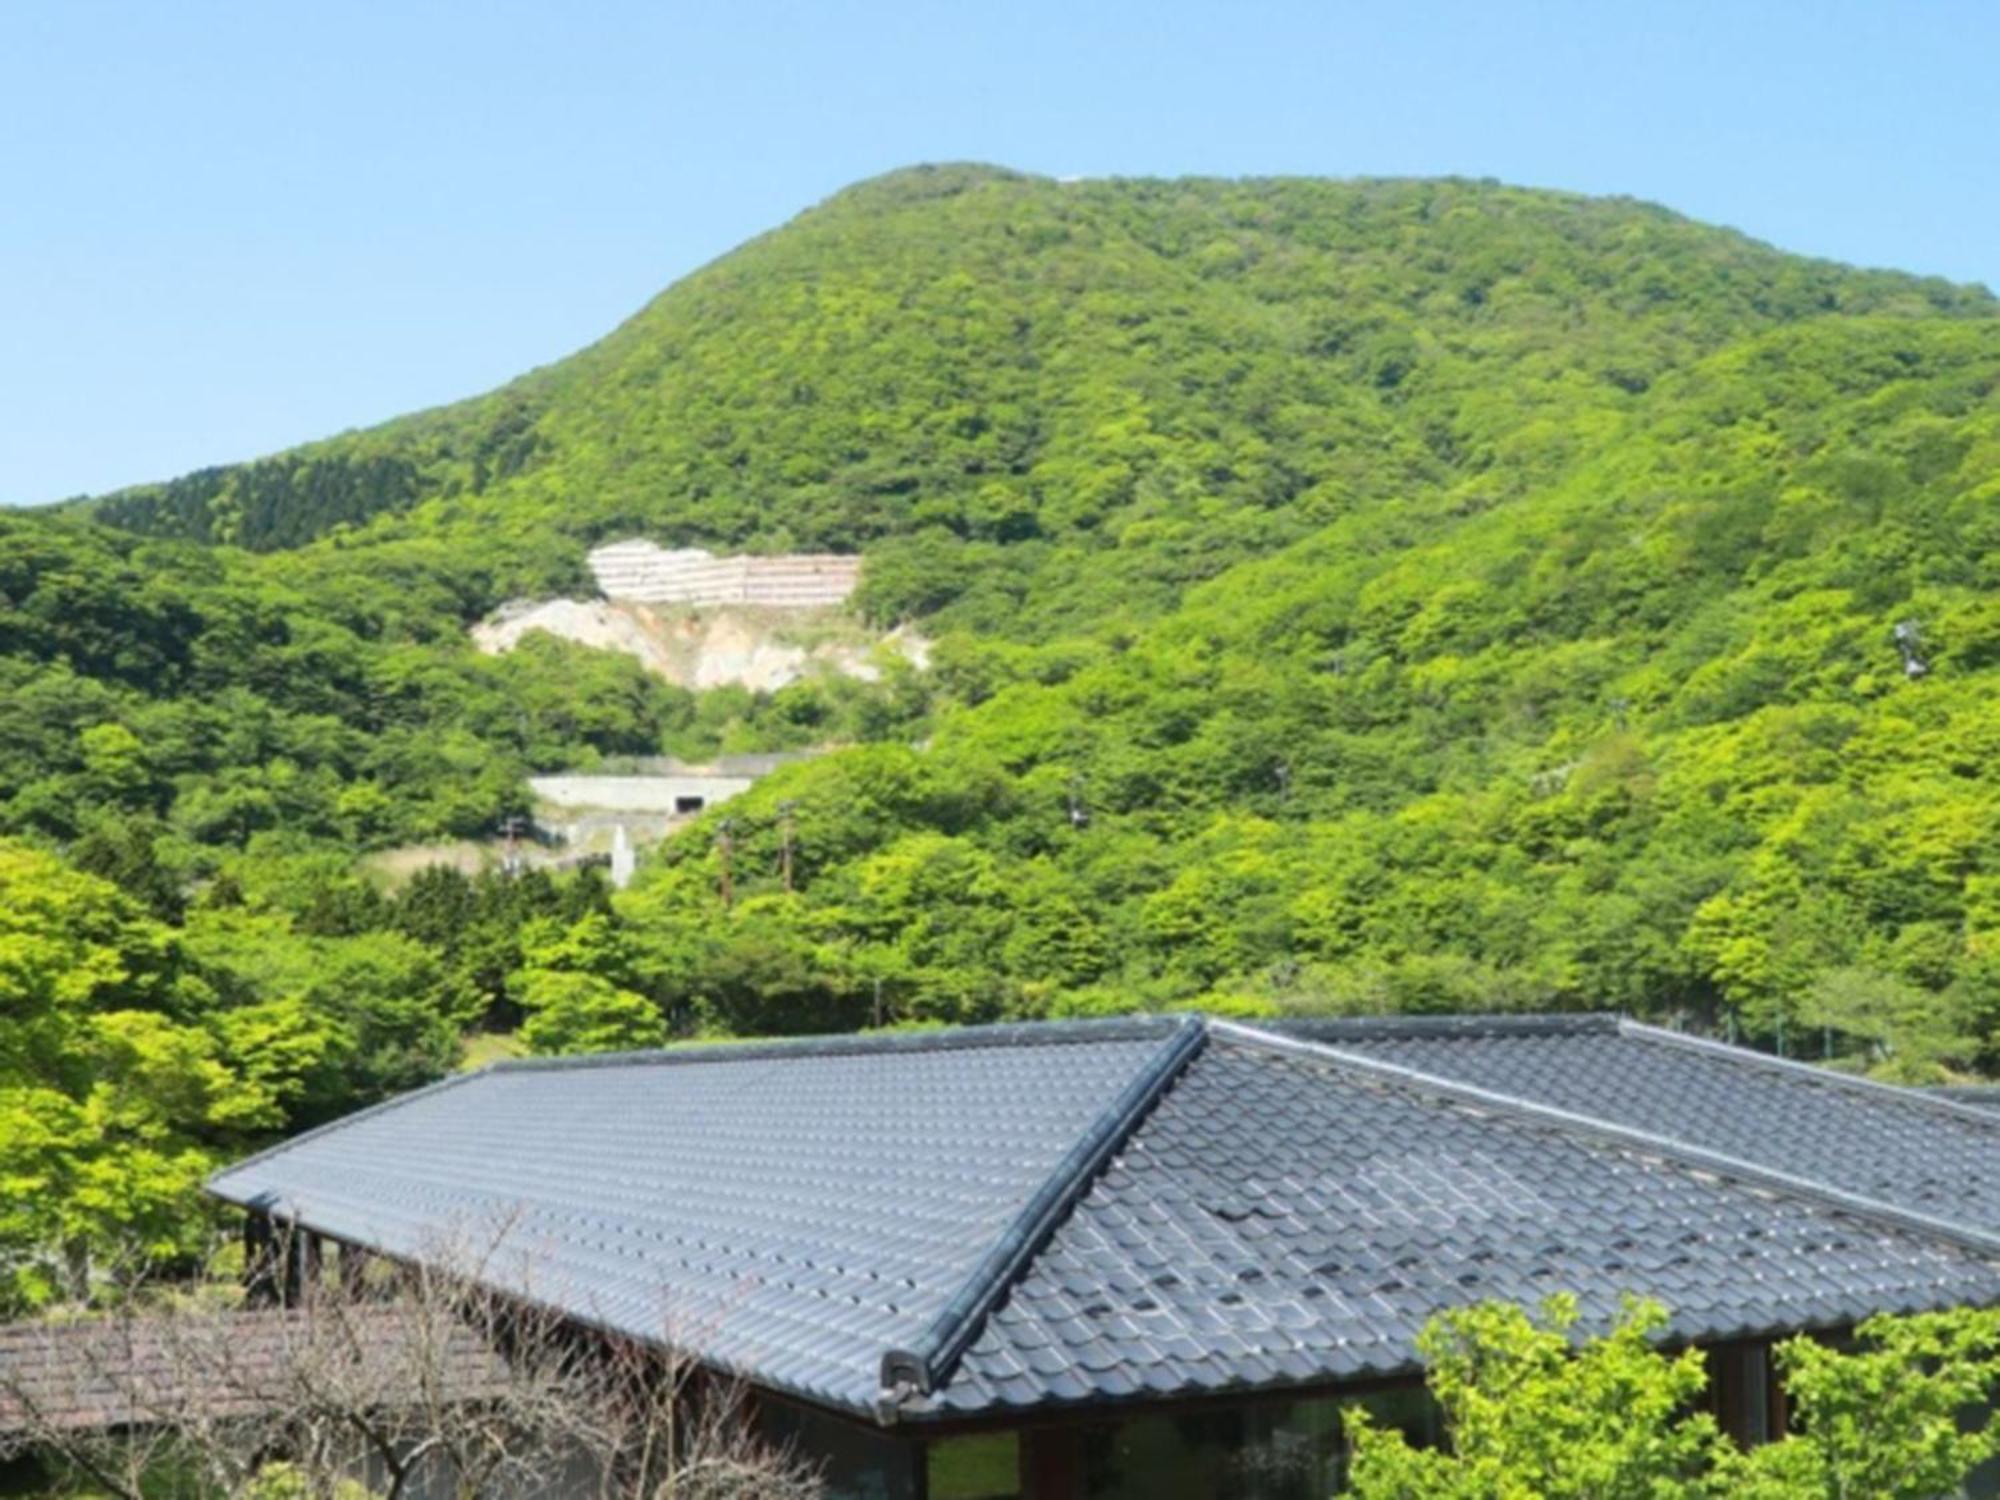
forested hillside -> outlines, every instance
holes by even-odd
[[[865,182],[684,280],[598,345],[490,396],[278,456],[48,512],[0,516],[0,1017],[33,1025],[34,1048],[0,1050],[0,1112],[51,1125],[0,1131],[0,1169],[48,1212],[0,1219],[0,1246],[185,1242],[189,1174],[251,1135],[296,1126],[450,1067],[464,1030],[513,1027],[544,1050],[638,1043],[689,1030],[751,1032],[1168,1006],[1326,1010],[1615,1007],[1742,1030],[1770,1045],[1926,1078],[2000,1065],[2000,320],[1985,292],[1803,260],[1647,206],[1459,182],[1051,182],[983,168],[934,168]],[[666,543],[862,552],[864,608],[881,622],[915,617],[937,644],[927,673],[690,695],[618,658],[541,638],[500,659],[475,654],[464,628],[506,597],[583,589],[587,545],[636,532]],[[589,881],[472,882],[441,872],[385,893],[356,869],[369,848],[484,831],[524,805],[526,772],[631,753],[847,744],[773,776],[663,850],[615,900]],[[33,1301],[64,1262],[23,1255],[13,1290]]]
[[[785,773],[733,808],[737,866],[769,860],[779,799],[798,801],[806,895],[747,900],[691,938],[685,916],[712,906],[715,853],[690,840],[629,901],[630,916],[695,977],[730,969],[721,952],[816,954],[834,972],[883,973],[918,1015],[1224,999],[1343,1009],[1609,1006],[1723,1022],[1817,1053],[1824,1029],[1890,1039],[1906,1067],[1989,1058],[2000,1008],[1995,689],[2000,686],[2000,326],[1854,320],[1767,334],[1662,379],[1659,403],[1562,480],[1515,504],[1467,505],[1446,525],[1413,504],[1354,516],[1196,590],[1178,613],[1141,635],[1035,649],[966,642],[939,656],[948,710],[924,753],[887,748]],[[847,979],[856,1017],[873,987]]]
[[[628,533],[753,550],[867,550],[874,561],[869,607],[884,617],[922,610],[985,632],[1046,637],[1102,617],[1110,589],[1130,614],[1158,614],[1185,586],[1370,506],[1437,494],[1477,475],[1487,504],[1562,474],[1665,374],[1761,329],[1832,315],[1991,315],[1992,299],[1977,291],[1806,261],[1647,206],[1460,182],[1272,180],[1066,183],[966,167],[918,169],[863,183],[680,282],[600,344],[490,396],[248,465],[218,469],[96,502],[101,517],[140,531],[276,549],[386,513],[411,513],[369,536],[472,536],[487,518],[522,544],[551,532],[591,540]]]

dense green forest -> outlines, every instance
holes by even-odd
[[[1055,182],[969,166],[908,171],[861,184],[680,282],[600,344],[489,396],[262,461],[100,499],[86,508],[128,529],[269,550],[330,533],[349,543],[507,533],[515,558],[580,557],[555,538],[601,539],[641,530],[664,542],[867,552],[870,609],[883,618],[923,612],[982,633],[1047,640],[1121,614],[1143,620],[1170,610],[1185,587],[1356,513],[1481,487],[1451,503],[1503,503],[1570,471],[1669,374],[1755,333],[1831,316],[1990,317],[1986,293],[1804,260],[1644,205],[1457,182],[1275,180]]]
[[[174,1249],[194,1231],[185,1188],[205,1160],[448,1069],[466,1031],[508,1029],[543,1051],[742,1033],[1191,1005],[1250,1011],[1625,1008],[1917,1079],[2000,1069],[2000,317],[1986,292],[1801,259],[1645,205],[1458,182],[1055,182],[969,166],[913,170],[859,185],[682,281],[598,345],[487,397],[269,458],[0,523],[0,1013],[26,1041],[0,1043],[0,1176],[39,1206],[0,1219],[17,1301],[49,1296],[71,1262],[46,1247]],[[583,590],[586,547],[632,533],[671,543],[862,552],[862,608],[880,623],[914,618],[937,643],[926,672],[690,695],[615,657],[539,637],[505,658],[476,655],[464,627],[510,596]],[[627,754],[845,745],[782,771],[661,849],[615,898],[592,879],[468,880],[440,869],[388,891],[360,871],[367,850],[490,831],[526,805],[525,773]]]

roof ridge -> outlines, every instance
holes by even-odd
[[[1177,1017],[1143,1012],[1119,1017],[964,1025],[898,1032],[846,1033],[779,1039],[749,1039],[604,1053],[500,1059],[471,1074],[560,1071],[623,1066],[659,1066],[907,1052],[914,1053],[1008,1046],[1057,1045],[1140,1039],[1167,1034],[1177,1028]]]
[[[1509,1035],[1566,1035],[1616,1032],[1624,1017],[1611,1011],[1571,1012],[1303,1017],[1276,1019],[1260,1028],[1278,1034],[1353,1036],[1381,1039]]]
[[[1175,1020],[1170,1037],[1078,1139],[977,1264],[959,1291],[948,1301],[911,1347],[886,1349],[881,1360],[882,1391],[877,1416],[886,1425],[894,1421],[898,1405],[911,1392],[929,1395],[965,1350],[981,1322],[1063,1216],[1079,1200],[1107,1159],[1125,1142],[1206,1041],[1212,1023],[1197,1014]]]
[[[1025,1045],[1072,1045],[1178,1034],[1194,1018],[1151,1014],[1118,1017],[963,1026],[875,1035],[851,1034],[582,1055],[499,1059],[480,1068],[457,1072],[284,1138],[216,1169],[204,1181],[204,1190],[234,1202],[217,1188],[224,1178],[312,1140],[428,1098],[444,1090],[503,1073],[548,1072],[615,1066],[670,1065],[895,1053],[918,1053]]]
[[[1621,1018],[1619,1033],[1664,1045],[1726,1057],[1741,1064],[1804,1077],[1820,1084],[1893,1099],[1947,1114],[1988,1129],[2000,1131],[2000,1114],[1923,1090],[1870,1079],[1798,1060],[1770,1055],[1739,1045]]]
[[[2000,1102],[2000,1084],[1985,1083],[1981,1084],[1951,1084],[1916,1087],[1915,1092],[1961,1104],[1968,1104],[1990,1114],[1992,1105]]]
[[[1476,1086],[1368,1055],[1233,1022],[1214,1021],[1209,1026],[1210,1035],[1341,1066],[1467,1102],[1655,1154],[1698,1170],[1708,1171],[1789,1194],[1860,1217],[1875,1219],[1906,1231],[1943,1238],[1988,1257],[2000,1259],[2000,1235],[1905,1208],[1665,1136]]]

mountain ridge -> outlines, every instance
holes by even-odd
[[[1615,311],[1650,335],[1626,340],[1600,326],[1596,378],[1641,389],[1664,364],[1720,340],[1710,311],[1677,321],[1641,304],[1718,292],[1745,318],[1785,320],[1864,308],[1990,317],[1992,297],[1948,284],[1800,259],[1637,201],[1537,192],[1454,179],[1096,179],[1069,184],[975,164],[903,169],[847,188],[681,279],[592,346],[482,395],[243,464],[220,466],[85,502],[96,518],[145,533],[280,549],[439,503],[539,516],[555,534],[588,544],[623,530],[763,551],[827,545],[850,551],[931,527],[971,540],[1018,541],[1024,528],[1068,538],[1105,520],[1080,493],[1128,484],[1116,470],[1145,468],[1146,454],[1103,453],[1083,422],[1129,420],[1131,401],[1086,412],[1062,373],[1126,345],[1115,383],[1153,407],[1160,392],[1129,355],[1153,351],[1185,383],[1227,398],[1228,369],[1200,369],[1199,330],[1222,359],[1286,360],[1271,400],[1327,404],[1340,426],[1319,440],[1409,444],[1365,387],[1393,394],[1431,358],[1531,359],[1535,318],[1569,311],[1598,326]],[[1534,289],[1595,257],[1658,258],[1661,246],[1696,257],[1690,275],[1619,285],[1615,268],[1547,292]],[[1411,289],[1365,243],[1415,232],[1454,240],[1417,260]],[[1214,436],[1271,446],[1290,437],[1265,410]],[[1410,481],[1451,454],[1449,436],[1403,454]],[[1319,474],[1279,476],[1264,506],[1291,504]],[[1195,410],[1164,431],[1175,442],[1220,426]],[[1483,264],[1463,267],[1456,240],[1484,240]],[[1313,359],[1354,378],[1329,389]],[[910,349],[899,362],[878,357],[869,342]],[[914,344],[896,331],[912,321],[927,330]]]

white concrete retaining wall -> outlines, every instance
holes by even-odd
[[[602,593],[609,599],[649,604],[738,605],[784,608],[830,607],[844,603],[858,584],[861,562],[857,556],[810,554],[773,557],[719,557],[702,549],[667,550],[643,539],[629,539],[597,548],[587,558]]]

